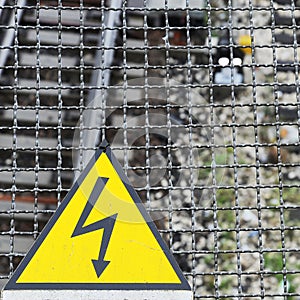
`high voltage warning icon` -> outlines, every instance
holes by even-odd
[[[19,300],[28,299],[51,300],[76,299],[95,300],[120,300],[124,299],[133,300],[154,300],[158,299],[171,300],[192,300],[192,293],[188,283],[145,209],[140,199],[131,185],[107,143],[103,143],[101,149],[97,151],[82,174],[69,192],[28,253],[18,267],[2,291],[2,300]]]

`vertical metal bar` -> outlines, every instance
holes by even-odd
[[[62,48],[63,44],[62,37],[62,12],[64,8],[63,5],[62,0],[58,0],[58,45],[57,49],[58,53],[57,60],[58,58],[58,71],[57,69],[58,80],[57,84],[58,90],[58,115],[57,138],[58,143],[57,148],[57,160],[58,158],[57,165],[57,196],[58,206],[61,202],[62,180],[61,176],[62,162],[62,125],[63,127],[62,120],[62,109],[63,105],[62,92],[63,83],[62,82]]]
[[[34,195],[34,239],[36,239],[38,235],[38,212],[37,214],[38,206],[38,190],[39,184],[38,180],[39,170],[39,131],[40,123],[39,119],[40,103],[40,80],[41,82],[40,73],[40,67],[41,69],[40,60],[40,5],[40,1],[37,1],[36,6],[36,38],[37,42],[36,47],[36,87],[35,119],[35,172]]]
[[[73,166],[75,167],[75,174],[78,173],[82,172],[83,168],[83,137],[84,115],[84,90],[85,86],[84,69],[85,69],[84,62],[84,20],[83,11],[84,7],[83,0],[80,0],[80,50],[79,57],[80,63],[79,61],[80,67],[80,90],[79,111],[79,145],[78,156],[77,158],[78,162],[77,166]]]
[[[127,108],[128,104],[127,93],[128,84],[127,77],[127,66],[128,68],[127,59],[127,34],[126,30],[127,26],[127,22],[126,17],[127,19],[126,10],[126,1],[123,2],[122,11],[122,25],[123,27],[122,32],[123,52],[122,50],[123,60],[123,131],[124,153],[124,166],[125,174],[127,174],[128,168],[128,149],[127,128],[128,124],[127,121]]]
[[[187,13],[186,16],[186,22],[187,44],[188,48],[187,49],[187,99],[188,119],[189,151],[189,156],[188,160],[189,168],[189,186],[191,194],[191,215],[192,247],[193,254],[192,255],[192,269],[194,270],[196,267],[196,258],[195,254],[196,250],[196,244],[195,227],[196,223],[195,214],[196,209],[195,196],[194,192],[195,190],[195,184],[196,180],[194,174],[194,170],[193,166],[195,165],[193,154],[194,149],[193,146],[193,122],[192,118],[193,114],[193,105],[191,91],[192,79],[192,75],[191,73],[192,69],[191,52],[190,47],[192,46],[191,42],[190,29],[190,0],[186,0]],[[192,284],[192,289],[195,294],[196,288],[196,279],[193,275]]]
[[[112,0],[107,17],[104,18],[104,32],[101,32],[99,36],[99,41],[98,48],[104,50],[103,59],[100,51],[97,51],[95,59],[95,65],[96,69],[93,73],[91,82],[93,87],[89,94],[87,104],[91,109],[88,110],[84,119],[84,128],[82,140],[83,142],[84,152],[82,156],[83,166],[87,164],[94,151],[94,149],[99,142],[99,133],[105,122],[104,117],[102,121],[99,112],[100,109],[103,113],[105,109],[105,103],[103,103],[103,99],[105,98],[106,92],[102,95],[101,89],[107,90],[106,89],[109,84],[110,76],[110,67],[113,60],[115,39],[116,39],[117,31],[115,28],[118,23],[118,19],[122,8],[122,0]],[[77,159],[77,169],[79,169],[80,161],[81,160]],[[79,175],[79,171],[75,173],[75,178]],[[102,40],[102,34],[103,36],[103,43]]]
[[[219,287],[218,264],[218,238],[219,240],[218,227],[219,229],[217,214],[218,214],[218,210],[216,193],[217,189],[216,170],[216,165],[215,142],[215,121],[214,114],[215,112],[214,107],[213,84],[213,60],[212,51],[213,47],[212,42],[212,26],[213,28],[212,19],[212,9],[211,0],[207,0],[207,10],[208,18],[207,16],[208,39],[208,45],[209,77],[209,91],[210,125],[210,135],[211,133],[210,141],[211,151],[211,155],[212,187],[212,197],[213,219],[213,242],[214,268],[214,280],[215,298],[218,299],[219,297]]]
[[[12,154],[12,184],[11,191],[12,195],[10,211],[10,230],[9,235],[10,233],[9,246],[9,270],[11,276],[14,269],[13,261],[14,255],[15,228],[15,220],[16,200],[16,196],[17,188],[16,183],[17,167],[18,169],[17,162],[17,133],[18,123],[17,119],[18,103],[18,97],[17,93],[18,83],[18,18],[17,0],[15,0],[14,5],[14,66],[14,73],[13,96],[13,131]]]
[[[251,58],[252,66],[251,64],[252,83],[253,81],[252,89],[253,109],[254,123],[255,147],[255,171],[256,197],[258,220],[258,242],[259,260],[259,264],[260,272],[259,270],[260,284],[260,296],[263,300],[265,294],[264,279],[263,271],[264,271],[263,239],[262,222],[262,209],[261,188],[260,190],[261,182],[261,178],[260,163],[261,161],[259,153],[259,148],[258,119],[258,114],[257,110],[258,108],[257,101],[256,72],[255,67],[256,61],[255,57],[254,36],[254,30],[253,15],[254,5],[252,0],[249,0],[249,8],[250,26],[251,48]]]
[[[144,82],[145,104],[144,103],[145,110],[145,162],[146,184],[146,200],[147,208],[150,208],[151,204],[150,199],[150,191],[151,187],[150,176],[151,171],[150,168],[150,128],[150,123],[149,114],[150,116],[149,107],[149,90],[148,69],[149,65],[148,46],[149,46],[148,39],[148,33],[147,29],[145,30],[144,31],[144,37],[143,35],[144,41],[144,46],[143,44],[144,50]]]
[[[241,250],[240,233],[239,229],[240,227],[239,204],[239,193],[238,172],[238,168],[236,167],[238,163],[237,158],[237,129],[235,125],[236,123],[236,115],[235,108],[236,104],[234,82],[235,82],[234,77],[235,77],[233,59],[234,58],[233,53],[234,42],[233,41],[233,32],[232,9],[234,8],[233,4],[233,0],[228,0],[228,21],[229,37],[229,41],[231,76],[231,109],[232,117],[231,115],[232,127],[232,145],[233,145],[234,181],[235,206],[236,207],[235,211],[236,225],[235,231],[236,237],[236,246],[238,251],[236,257],[237,255],[238,283],[238,299],[241,299],[242,290],[241,281],[241,275],[242,270],[241,265],[241,258],[239,250]]]
[[[7,25],[10,29],[7,30],[3,39],[2,44],[3,49],[1,49],[0,54],[1,52],[0,59],[0,67],[5,66],[8,56],[10,52],[10,47],[12,44],[14,40],[14,34],[11,30],[9,30],[15,26],[15,19],[19,23],[21,19],[23,13],[23,9],[17,9],[17,13],[16,17],[13,12],[12,14]],[[26,0],[20,0],[15,4],[19,7],[27,6],[26,5]],[[0,68],[0,76],[1,78],[3,72],[3,68]]]
[[[293,46],[293,50],[294,48],[293,55],[294,56],[293,60],[295,67],[295,74],[296,94],[297,108],[298,114],[298,139],[300,142],[300,90],[299,83],[300,85],[299,72],[299,60],[297,50],[299,46],[298,44],[297,37],[297,30],[296,13],[296,9],[295,0],[291,0],[291,10],[292,18]]]
[[[0,13],[0,19],[1,17],[1,16],[3,12],[3,9],[5,8],[3,8],[5,4],[6,0],[1,0],[0,3],[0,8],[1,6]]]
[[[275,25],[276,27],[275,18],[275,13],[276,9],[275,8],[274,1],[270,0],[270,6],[272,14],[271,21],[272,43],[273,67],[274,67],[274,101],[276,126],[276,143],[277,157],[278,165],[277,163],[278,175],[278,187],[279,191],[280,213],[280,232],[281,236],[282,256],[282,263],[283,285],[283,293],[287,295],[288,291],[286,270],[286,250],[284,233],[285,231],[284,215],[284,211],[283,204],[284,206],[283,193],[283,177],[282,173],[281,144],[280,127],[279,108],[278,83],[278,75],[277,71],[278,65],[276,50],[276,47],[274,45],[276,45],[275,36]]]
[[[165,85],[166,93],[167,115],[167,133],[168,131],[167,147],[170,147],[171,143],[170,126],[171,126],[170,121],[170,91],[171,85],[170,80],[171,82],[170,65],[170,34],[169,13],[168,15],[169,9],[170,4],[171,6],[171,1],[165,0],[164,5],[165,13],[164,11],[165,23],[165,34],[164,41],[165,39],[166,61],[166,81]],[[173,246],[174,241],[173,214],[172,191],[168,191],[168,217],[169,239],[170,249],[174,252]],[[171,173],[172,163],[172,159],[170,153],[170,149],[168,149],[167,165],[168,169],[168,183],[172,188]]]

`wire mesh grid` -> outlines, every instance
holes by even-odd
[[[107,139],[191,285],[195,299],[263,299],[296,299],[300,298],[299,179],[299,122],[300,118],[299,79],[299,52],[298,48],[300,11],[297,0],[249,0],[245,1],[181,0],[71,0],[1,0],[0,5],[1,39],[0,54],[1,133],[0,144],[0,227],[0,280],[5,283],[51,216],[102,139]]]

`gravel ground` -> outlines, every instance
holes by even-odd
[[[283,31],[265,29],[271,22],[270,10],[257,10],[253,12],[253,18],[249,20],[249,10],[232,12],[233,26],[257,26],[253,31],[255,49],[253,54],[245,57],[244,64],[250,67],[244,67],[245,83],[259,85],[252,87],[245,87],[236,92],[234,97],[226,97],[219,101],[220,106],[213,110],[213,123],[221,127],[215,127],[214,134],[215,145],[231,145],[236,142],[237,147],[217,148],[214,152],[216,170],[212,167],[212,150],[204,147],[211,139],[212,130],[192,131],[178,135],[178,145],[188,145],[192,143],[200,148],[187,157],[190,165],[198,167],[197,172],[181,171],[182,179],[178,184],[182,187],[191,187],[191,180],[195,185],[194,189],[187,188],[170,194],[161,201],[152,201],[152,207],[163,208],[173,207],[173,212],[166,216],[169,223],[165,226],[175,231],[168,237],[182,269],[188,273],[196,274],[193,281],[189,276],[190,282],[194,285],[196,294],[201,296],[214,295],[218,292],[220,297],[225,296],[234,299],[237,292],[255,296],[242,298],[257,299],[263,290],[270,298],[283,299],[279,294],[284,292],[295,293],[289,299],[299,299],[300,292],[299,261],[299,235],[296,229],[300,224],[298,187],[300,168],[295,164],[299,163],[299,146],[282,146],[278,155],[275,138],[281,137],[281,143],[299,143],[297,126],[285,124],[297,122],[297,107],[292,105],[298,102],[296,93],[286,93],[272,87],[273,83],[294,84],[296,79],[295,72],[285,70],[274,72],[274,61],[287,63],[299,58],[298,49],[288,48],[272,48],[272,34]],[[208,105],[209,89],[193,88],[192,105]],[[210,108],[193,108],[192,113],[200,124],[212,124],[210,117]],[[206,69],[192,70],[195,85],[209,82],[209,75]],[[178,74],[174,72],[171,77],[176,82],[187,84],[187,74],[182,71]],[[175,103],[185,105],[179,93],[174,92],[169,99]],[[221,25],[224,20],[224,11],[215,15],[215,26]],[[270,1],[253,1],[253,5],[261,8],[270,6]],[[242,34],[250,34],[248,30],[234,30],[235,41]],[[248,8],[248,1],[235,1],[235,7]],[[276,103],[282,106],[276,120]],[[218,186],[218,190],[209,190],[214,181]],[[285,30],[284,34],[293,35],[293,30]],[[246,104],[258,104],[255,110]],[[180,63],[180,60],[170,59],[170,63]],[[255,147],[254,143],[262,143],[266,146]],[[275,121],[285,122],[276,127]],[[222,7],[221,2],[216,2],[216,7]],[[276,8],[286,8],[275,3]],[[232,111],[231,105],[238,105]],[[252,68],[253,62],[259,66]],[[280,188],[281,184],[289,187]],[[257,186],[265,186],[258,190]],[[285,269],[288,274],[283,276]],[[183,160],[181,165],[187,165]],[[260,163],[260,168],[254,167]],[[240,164],[235,169],[234,164]],[[217,250],[217,256],[212,252]]]

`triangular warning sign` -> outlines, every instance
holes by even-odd
[[[110,147],[106,146],[97,151],[82,174],[73,186],[26,256],[15,271],[2,292],[3,300],[14,300],[25,299],[24,294],[33,299],[102,299],[154,299],[182,299],[187,300],[192,298],[192,293],[190,287],[169,250],[163,241],[153,222],[144,207],[134,189],[130,184],[120,165],[112,153]]]

